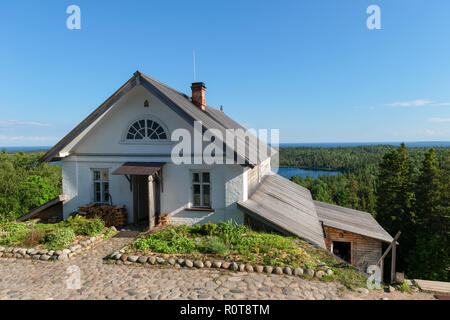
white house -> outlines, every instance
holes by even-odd
[[[228,220],[299,236],[323,248],[333,251],[333,244],[344,252],[349,262],[372,264],[381,256],[381,242],[391,242],[392,238],[376,221],[370,214],[314,202],[308,190],[278,175],[271,173],[271,158],[273,150],[256,138],[252,140],[246,135],[236,135],[236,140],[245,146],[244,151],[225,138],[228,129],[244,129],[220,110],[206,105],[206,88],[202,82],[193,83],[191,97],[179,92],[138,71],[126,83],[43,156],[42,161],[61,161],[63,180],[63,218],[67,217],[81,206],[93,202],[127,206],[129,224],[144,222],[153,228],[160,214],[169,214],[171,223],[195,224],[210,221],[215,222]],[[174,160],[173,151],[180,141],[172,138],[181,129],[189,133],[190,144],[194,146],[191,159],[201,154],[212,141],[222,148],[229,162],[209,164],[181,163]],[[201,140],[200,149],[196,149],[196,135],[206,133],[214,129],[223,136],[215,135],[215,139]],[[256,159],[250,155],[256,150],[258,155]],[[343,246],[338,242],[349,242]],[[328,236],[324,230],[331,230]]]

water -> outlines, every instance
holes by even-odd
[[[319,176],[324,175],[336,175],[339,173],[336,171],[331,171],[311,170],[307,170],[298,168],[286,167],[282,167],[280,168],[279,168],[277,173],[282,176],[289,179],[293,176],[296,175],[296,176],[305,177],[310,176],[316,178]]]

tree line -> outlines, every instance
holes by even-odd
[[[400,147],[386,146],[368,146],[352,148],[335,148],[331,149],[311,148],[288,148],[280,149],[280,164],[284,166],[300,165],[302,169],[341,170],[337,176],[319,176],[318,178],[293,176],[291,180],[310,189],[314,199],[372,213],[377,220],[391,235],[395,235],[399,229],[402,233],[398,250],[398,269],[405,271],[408,277],[446,281],[450,280],[449,236],[450,216],[450,150],[446,148],[407,148],[403,143]]]
[[[8,153],[4,149],[0,154],[0,222],[14,220],[24,214],[33,208],[39,206],[52,199],[62,192],[61,165],[57,164],[39,163],[38,160],[43,154],[42,152],[36,153],[28,153],[22,152]]]

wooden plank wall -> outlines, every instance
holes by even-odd
[[[262,181],[263,177],[270,173],[270,158],[268,158],[252,169],[251,169],[247,172],[248,178],[248,192],[249,198],[257,188],[260,182]]]
[[[259,176],[258,174],[259,166],[255,166],[255,167],[249,170],[248,170],[247,174],[248,182],[248,196],[250,197],[257,188],[259,183]]]
[[[381,241],[350,232],[333,228],[332,227],[324,226],[326,235],[325,242],[327,249],[331,251],[331,245],[333,241],[340,241],[351,242],[351,259],[350,263],[358,268],[362,271],[366,272],[368,266],[376,264],[382,255],[382,250]],[[342,233],[342,238],[338,236]]]

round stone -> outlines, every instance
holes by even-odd
[[[123,254],[120,258],[121,261],[127,261],[128,256],[125,254]]]
[[[148,262],[153,265],[156,263],[156,258],[152,256],[153,257],[149,257],[148,260]]]
[[[148,259],[148,258],[144,256],[140,256],[137,261],[142,264],[146,263]]]
[[[62,250],[58,250],[54,252],[54,255],[58,256],[62,254],[63,253]]]
[[[333,271],[331,269],[327,269],[326,272],[327,275],[333,275]]]
[[[199,268],[203,268],[204,266],[203,262],[199,260],[197,260],[193,263],[194,267]]]
[[[40,260],[46,261],[50,259],[50,256],[46,254],[40,256]]]
[[[1,246],[0,247],[0,252],[3,252],[5,249],[5,247]]]
[[[259,265],[255,266],[255,271],[259,273],[262,273],[264,269],[263,266]]]
[[[265,266],[264,268],[264,272],[270,274],[273,272],[273,267],[271,266]]]
[[[179,259],[176,259],[176,263],[180,265],[181,266],[184,264],[185,260],[181,258],[177,258]]]
[[[234,262],[230,265],[230,269],[234,271],[237,271],[239,268],[238,264]]]
[[[222,264],[222,262],[220,261],[214,261],[212,265],[214,268],[221,268]]]
[[[204,264],[205,267],[207,268],[211,268],[212,264],[211,261],[206,261]]]
[[[280,267],[276,267],[273,272],[274,273],[278,275],[284,274],[283,273],[283,269]]]
[[[67,256],[70,252],[71,254],[71,250],[66,248],[67,249],[63,249],[62,252],[63,254],[67,254]]]
[[[221,265],[222,268],[225,269],[229,269],[231,263],[229,262],[223,262]]]
[[[176,269],[181,268],[181,265],[177,263],[175,263],[174,266]]]
[[[193,262],[190,260],[186,260],[185,262],[185,266],[190,268],[193,267]]]
[[[34,254],[32,253],[36,250],[34,248],[31,248],[27,249],[26,253],[29,255]]]
[[[253,272],[254,270],[252,265],[247,264],[245,267],[245,271],[248,272]]]
[[[293,274],[297,276],[303,274],[303,269],[301,268],[295,268],[293,272]]]
[[[170,265],[173,265],[177,262],[176,261],[174,258],[170,258],[169,257],[168,262]]]
[[[310,277],[313,277],[315,273],[314,270],[310,269],[306,269],[306,270],[305,274]]]
[[[160,257],[156,257],[156,259],[157,263],[162,264],[165,262],[165,259],[164,259]]]
[[[128,256],[127,261],[132,262],[136,262],[138,260],[139,256],[131,255],[133,256]]]
[[[68,259],[68,255],[64,253],[63,253],[59,255],[57,259],[61,261],[67,260]]]
[[[240,264],[239,266],[239,270],[240,272],[244,272],[245,270],[245,264]]]
[[[292,269],[289,267],[287,266],[283,268],[283,273],[288,275],[292,275]]]
[[[320,270],[316,272],[315,275],[316,277],[320,279],[321,278],[325,275],[325,272],[321,270]]]

